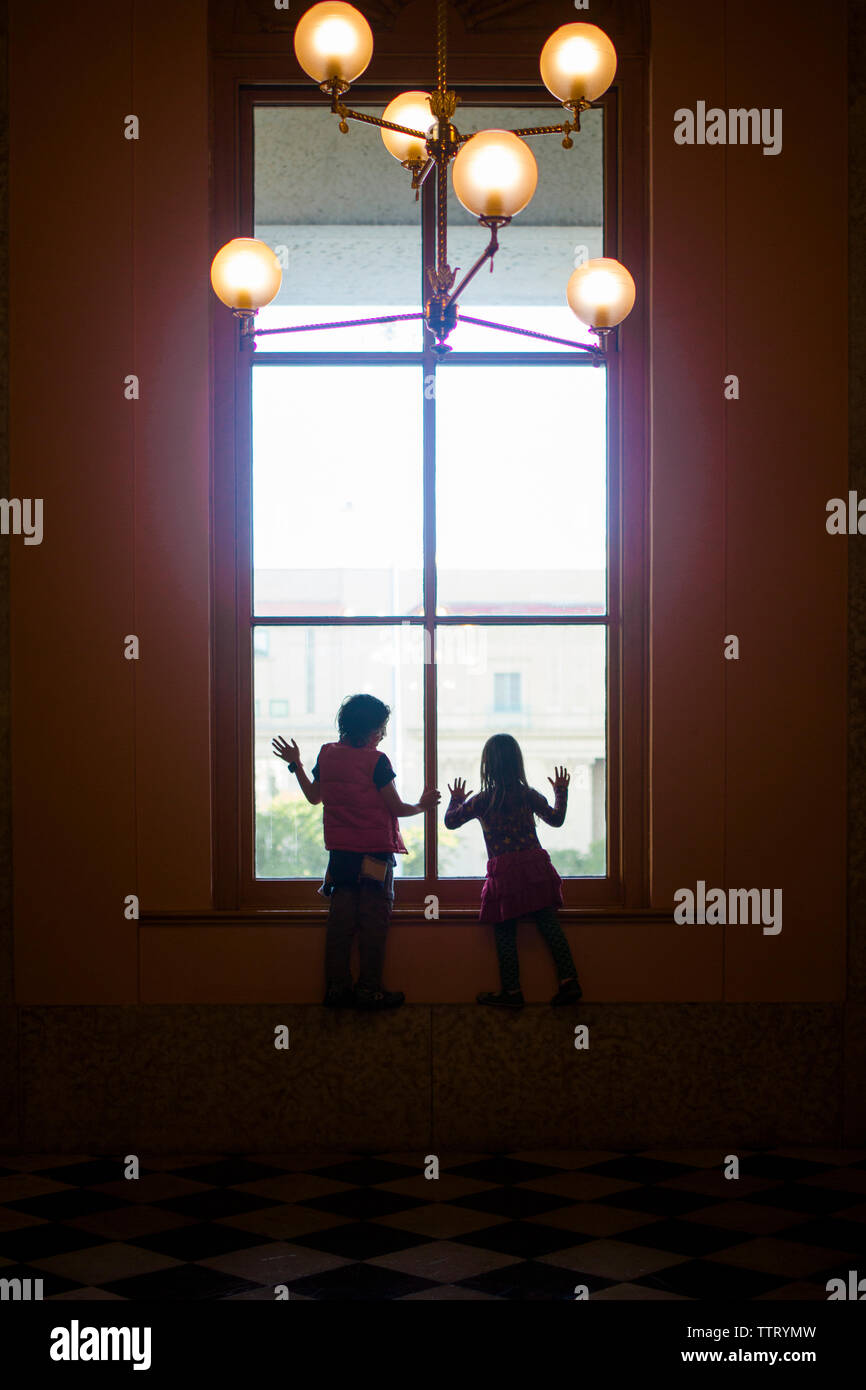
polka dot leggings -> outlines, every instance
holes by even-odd
[[[570,949],[560,926],[556,908],[546,908],[532,914],[540,933],[552,955],[559,982],[571,978],[577,979],[577,973]],[[519,963],[516,941],[517,919],[508,919],[493,926],[502,987],[504,993],[520,990]]]

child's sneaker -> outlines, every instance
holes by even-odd
[[[405,1001],[405,993],[401,991],[374,991],[357,986],[354,992],[354,999],[355,1007],[361,1010],[377,1011],[401,1006]]]
[[[525,1002],[523,994],[521,990],[517,993],[499,992],[482,992],[477,995],[477,1000],[479,1004],[518,1010],[522,1008]]]
[[[550,1001],[553,1006],[566,1006],[578,1003],[582,996],[582,989],[577,981],[573,980],[561,985],[557,993]]]
[[[337,1008],[344,1008],[353,1007],[355,1000],[355,992],[353,987],[328,986],[323,1002],[324,1007]]]

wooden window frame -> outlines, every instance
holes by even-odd
[[[600,912],[649,910],[648,755],[648,475],[647,384],[648,366],[645,226],[647,213],[644,63],[639,58],[621,60],[616,83],[597,104],[604,110],[604,254],[624,260],[639,283],[638,301],[603,369],[577,362],[566,352],[456,352],[449,354],[449,365],[564,365],[607,372],[608,434],[608,598],[605,616],[584,618],[583,625],[605,625],[608,630],[606,742],[608,876],[603,879],[566,879],[564,919]],[[315,879],[254,880],[254,745],[252,655],[254,626],[279,626],[280,619],[251,620],[251,390],[253,359],[257,362],[418,364],[425,376],[438,367],[426,333],[418,353],[318,353],[240,350],[237,320],[222,306],[212,302],[212,682],[213,898],[216,911],[323,921],[328,905],[314,896]],[[301,84],[252,82],[233,66],[218,71],[214,95],[214,146],[230,153],[213,171],[213,252],[233,236],[253,234],[253,112],[256,104],[317,107],[328,121],[327,102]],[[422,917],[425,894],[437,893],[441,918],[477,920],[480,879],[430,879],[401,879],[395,916],[411,919]],[[537,86],[482,87],[454,84],[467,105],[551,105],[549,94]],[[425,782],[435,785],[435,664],[424,666]],[[433,558],[431,475],[425,465],[425,596],[431,593]],[[482,617],[482,625],[581,625],[580,617]],[[385,105],[398,88],[358,85],[355,103]],[[321,626],[403,623],[404,614],[386,618],[314,620]],[[425,400],[424,453],[433,455],[433,403]],[[423,234],[430,242],[435,224],[434,201],[428,195],[422,209]],[[421,625],[447,625],[449,619],[433,618],[429,599]],[[426,873],[435,852],[428,816]],[[425,289],[419,282],[419,309]]]

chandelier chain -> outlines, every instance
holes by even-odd
[[[437,163],[437,209],[438,229],[437,246],[438,250],[437,261],[437,268],[441,276],[448,271],[447,220],[448,168],[447,160],[440,157]]]
[[[440,293],[443,287],[443,277],[448,274],[447,222],[448,162],[444,149],[442,123],[446,120],[445,109],[447,58],[447,0],[437,0],[437,111],[439,123],[438,131],[439,147],[437,153],[437,266]]]
[[[446,89],[447,35],[447,0],[438,0],[437,9],[437,89],[438,93],[444,96]]]

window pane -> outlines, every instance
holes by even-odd
[[[563,763],[571,774],[567,817],[560,829],[537,821],[537,836],[563,877],[606,874],[606,630],[602,627],[477,626],[440,628],[437,640],[438,717],[438,785],[443,792],[442,815],[448,804],[447,786],[457,776],[467,778],[467,789],[479,790],[480,755],[485,739],[500,731],[512,734],[521,745],[528,782],[553,802],[553,790],[548,780]],[[439,873],[446,877],[484,876],[487,855],[480,826],[475,820],[454,831],[447,831],[439,818]],[[511,709],[496,708],[497,691],[506,687],[513,704]]]
[[[448,365],[437,372],[437,600],[441,614],[603,614],[606,606],[606,375],[604,367]]]
[[[422,546],[422,375],[419,368],[404,366],[261,366],[253,370],[253,534],[255,613],[261,616],[375,616],[417,612],[421,602]]]
[[[255,181],[255,236],[275,249],[283,267],[282,288],[271,306],[259,311],[256,323],[260,329],[421,311],[421,251],[420,206],[410,188],[410,176],[385,149],[378,130],[352,121],[348,135],[342,135],[324,97],[316,107],[254,107]],[[263,348],[288,352],[420,350],[423,330],[420,319],[412,322],[270,336],[260,340]],[[351,102],[354,109],[381,116],[382,109]]]
[[[321,744],[337,740],[336,713],[345,696],[360,692],[372,693],[389,705],[392,713],[380,751],[388,755],[397,774],[396,784],[404,800],[416,801],[423,787],[423,629],[407,624],[388,627],[274,627],[255,630],[268,632],[267,653],[254,650],[256,875],[260,878],[322,878],[327,860],[322,837],[322,808],[306,802],[286,764],[272,753],[271,740],[276,736],[297,740],[305,770],[311,776]],[[407,819],[400,826],[409,854],[397,856],[397,875],[422,876],[424,864],[424,816]]]
[[[460,295],[461,318],[448,341],[455,351],[550,351],[549,343],[463,323],[463,314],[529,329],[579,342],[598,343],[566,305],[566,284],[574,269],[588,259],[604,255],[603,111],[594,109],[581,114],[581,132],[572,135],[573,148],[562,149],[562,135],[524,137],[538,164],[538,188],[528,206],[501,230],[492,273],[485,268]],[[458,106],[455,121],[462,134],[490,128],[511,129],[558,124],[566,114],[551,98],[549,105],[532,109],[518,108]],[[488,233],[459,203],[449,178],[449,264],[468,270],[487,245]]]

